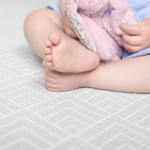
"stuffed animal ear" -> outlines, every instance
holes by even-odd
[[[122,23],[124,23],[130,25],[137,25],[137,21],[136,23],[135,17],[131,9],[129,9],[124,15],[124,17]]]
[[[127,1],[128,0],[109,0],[110,4],[111,7],[112,5],[113,9],[111,13],[111,24],[115,34],[119,35],[120,37],[123,34],[125,33],[118,27],[123,23],[131,25],[136,25],[137,23],[135,19],[134,15]]]

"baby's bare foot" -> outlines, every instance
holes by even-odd
[[[45,82],[46,88],[50,91],[54,92],[61,91],[67,91],[79,88],[80,87],[84,87],[87,85],[88,79],[86,75],[85,77],[85,73],[77,73],[79,74],[73,73],[63,73],[55,71],[48,69],[46,69],[45,74]]]
[[[46,42],[45,57],[43,61],[43,65],[47,68],[53,70],[61,72],[72,72],[76,73],[83,72],[95,69],[99,64],[100,60],[98,55],[88,50],[82,45],[77,41],[73,40],[69,40],[61,37],[60,35],[56,33],[51,33],[53,34],[50,34],[49,38]]]

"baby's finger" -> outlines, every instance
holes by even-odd
[[[142,48],[141,46],[133,46],[126,44],[123,40],[122,42],[123,46],[128,52],[133,53],[137,52],[143,49]]]
[[[134,35],[137,36],[141,35],[141,31],[140,26],[136,25],[132,25],[122,24],[120,26],[121,30],[130,35]]]
[[[142,44],[142,40],[141,36],[131,36],[127,34],[123,34],[122,37],[123,41],[127,44],[131,46],[141,46]]]

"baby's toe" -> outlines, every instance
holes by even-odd
[[[59,90],[57,89],[55,89],[47,87],[46,86],[47,90],[48,90],[52,92],[59,92]]]
[[[53,43],[51,44],[58,45],[59,44],[61,40],[61,36],[57,33],[51,33],[49,36],[49,40]]]
[[[59,76],[59,72],[49,69],[46,69],[45,72],[45,74],[49,76],[54,79],[59,79],[58,78]],[[55,80],[55,81],[56,81],[57,80]]]
[[[58,83],[57,79],[52,77],[47,74],[45,74],[45,81],[49,82],[53,84],[57,84]]]
[[[52,67],[52,63],[50,62],[46,62],[48,61],[43,60],[42,65],[43,63],[43,66],[49,69],[53,68]]]
[[[45,81],[45,85],[47,89],[58,89],[58,85],[56,84],[55,84]]]
[[[45,68],[46,66],[46,62],[47,61],[43,60],[42,64]]]
[[[45,55],[49,55],[51,53],[51,49],[50,48],[46,48],[44,52],[45,52]]]
[[[51,69],[52,67],[52,63],[50,62],[46,62],[46,63],[45,67]]]
[[[50,55],[46,55],[44,58],[44,59],[46,62],[50,62],[52,60],[52,56]]]
[[[52,44],[48,39],[45,43],[46,47],[48,47],[48,48],[52,46]]]

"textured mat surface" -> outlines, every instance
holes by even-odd
[[[32,51],[25,40],[23,33],[23,22],[28,13],[29,13],[35,9],[42,7],[49,1],[47,0],[0,0],[0,150],[150,150],[150,95],[146,94],[129,94],[110,92],[98,90],[94,90],[89,88],[84,88],[68,92],[53,93],[46,90],[44,84],[44,68],[41,64],[42,60],[37,57]]]

